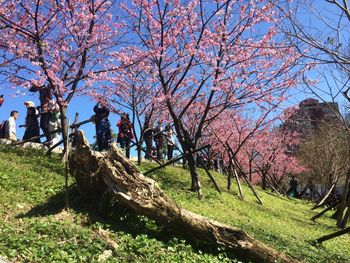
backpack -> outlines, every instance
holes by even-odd
[[[5,120],[0,124],[0,138],[5,138],[6,134],[6,130],[7,122],[9,121]]]
[[[128,121],[122,121],[120,127],[120,132],[125,136],[130,139],[132,139],[131,123]]]

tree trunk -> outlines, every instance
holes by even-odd
[[[201,185],[199,180],[199,176],[197,172],[197,169],[194,154],[192,154],[189,152],[187,152],[186,157],[191,176],[191,190],[198,193],[198,198],[201,199],[202,197]],[[186,154],[186,151],[185,152]]]
[[[138,165],[140,165],[142,161],[142,142],[141,140],[137,146],[137,159]]]
[[[266,190],[266,180],[267,172],[263,170],[262,173],[262,189],[265,190]]]
[[[70,158],[70,167],[71,173],[75,176],[78,189],[84,198],[99,200],[107,188],[111,192],[112,192],[117,200],[137,213],[144,215],[154,220],[168,229],[203,244],[213,246],[225,246],[227,254],[255,262],[297,262],[296,260],[273,249],[249,236],[245,232],[240,229],[229,226],[204,217],[181,208],[165,196],[155,181],[142,175],[137,168],[119,152],[117,147],[113,146],[108,154],[91,151],[87,142],[80,131],[78,138],[78,145],[75,151]]]
[[[233,170],[231,166],[231,163],[229,166],[227,177],[227,189],[230,190],[231,188],[231,175],[232,177]]]
[[[67,107],[60,104],[59,105],[61,122],[64,151],[63,160],[65,164],[65,207],[68,212],[69,208],[69,204],[68,187],[69,165],[68,167],[69,155],[69,149],[68,145],[69,141],[69,122],[67,116]]]
[[[347,205],[348,200],[349,202],[348,197],[350,174],[350,169],[347,173],[345,182],[344,186],[344,190],[342,195],[341,202],[338,208],[337,225],[338,227],[342,228],[346,227],[341,223],[343,223],[343,219],[344,211],[346,208],[348,204]]]
[[[195,151],[196,149],[196,145],[191,145],[188,141],[180,140],[179,141],[183,150],[183,162],[187,161],[186,162],[190,171],[191,179],[191,186],[190,190],[198,193],[198,198],[201,199],[202,197],[201,185],[199,180],[199,176],[197,172],[196,161],[195,157],[196,155]]]
[[[249,162],[249,181],[252,182],[252,160],[250,157]]]

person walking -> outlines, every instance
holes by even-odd
[[[25,124],[23,125],[18,126],[26,128],[23,136],[23,140],[28,140],[34,137],[36,137],[40,135],[40,129],[38,120],[39,114],[39,113],[35,107],[35,103],[31,101],[30,101],[23,102],[27,109],[27,114],[25,120]],[[31,141],[31,142],[40,143],[40,137],[36,139]]]
[[[17,141],[16,130],[16,121],[18,117],[19,114],[18,111],[14,111],[16,110],[12,111],[11,110],[10,116],[6,122],[5,131],[5,139],[7,139],[13,141]]]
[[[99,151],[108,150],[109,148],[109,144],[111,140],[111,126],[109,121],[108,118],[110,111],[110,110],[106,105],[106,104],[102,102],[101,104],[100,102],[95,105],[93,109],[95,113],[95,120],[96,136],[98,149]]]
[[[49,88],[44,86],[39,86],[33,85],[29,90],[29,91],[34,92],[39,92],[40,108],[40,127],[45,135],[48,144],[50,141],[49,126],[49,122],[51,118],[51,114],[50,110],[51,104],[53,98],[51,92]]]
[[[164,141],[164,137],[162,125],[159,121],[156,128],[155,127],[154,139],[156,144],[157,154],[157,160],[162,161],[163,161],[163,155]]]
[[[152,156],[153,137],[153,135],[154,129],[153,124],[147,123],[149,124],[145,127],[144,134],[144,139],[146,146],[146,150],[145,159],[152,160],[151,156]]]
[[[297,197],[297,193],[298,193],[297,189],[298,187],[298,183],[295,177],[296,176],[292,176],[292,178],[289,183],[289,187],[290,185],[288,192],[287,190],[287,195],[293,197]]]
[[[130,158],[130,143],[133,138],[134,138],[133,133],[133,126],[131,122],[130,123],[129,115],[125,113],[124,112],[121,116],[121,119],[118,121],[117,126],[119,130],[117,141],[119,142],[121,148],[125,150],[126,157],[129,158]]]
[[[56,101],[52,100],[51,103],[50,108],[51,116],[49,122],[49,127],[48,125],[50,136],[50,140],[49,142],[50,146],[54,145],[61,141],[61,139],[60,132],[50,133],[61,128],[60,110],[58,104],[57,105]]]
[[[172,129],[170,124],[168,123],[165,128],[164,133],[166,139],[167,147],[167,156],[168,160],[171,160],[173,157],[173,153],[175,146],[175,142],[174,133]]]
[[[314,184],[310,178],[308,181],[301,194],[301,196],[311,201],[316,199],[318,194]]]

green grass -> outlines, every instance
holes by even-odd
[[[71,213],[61,212],[64,205],[64,168],[57,156],[53,158],[44,157],[43,152],[32,150],[31,151],[19,149],[0,147],[0,255],[14,262],[97,262],[104,252],[112,254],[105,262],[216,262],[229,261],[224,252],[218,249],[201,251],[201,248],[192,246],[186,241],[169,233],[164,229],[158,226],[154,222],[120,207],[116,209],[107,205],[110,201],[107,195],[97,208],[93,208],[90,204],[83,204],[73,186],[74,184],[72,177],[69,182],[71,186],[69,190]]]
[[[285,198],[279,197],[267,191],[263,191],[259,187],[255,187],[264,204],[263,206],[258,204],[252,192],[247,186],[243,185],[244,200],[239,199],[237,185],[233,182],[231,191],[226,191],[227,180],[223,175],[213,172],[213,174],[221,188],[222,194],[218,193],[214,188],[209,178],[204,171],[199,171],[202,184],[204,199],[198,200],[193,193],[187,190],[190,185],[190,178],[187,171],[176,167],[168,167],[150,176],[157,181],[166,194],[178,203],[182,207],[205,216],[233,226],[241,228],[259,240],[301,261],[310,262],[350,262],[350,235],[346,235],[327,241],[316,247],[311,245],[309,241],[338,230],[335,226],[335,221],[329,218],[332,212],[328,213],[316,222],[310,221],[310,218],[318,212],[316,211],[311,211],[312,204],[296,199],[289,200]],[[141,170],[146,171],[155,165],[151,163],[146,163],[142,165]]]
[[[216,262],[229,261],[221,248],[204,248],[191,244],[179,237],[175,236],[145,217],[137,215],[119,206],[108,196],[96,207],[81,202],[73,186],[74,182],[70,178],[70,204],[72,211],[68,214],[61,211],[64,205],[64,188],[63,166],[57,157],[44,157],[42,152],[0,147],[0,255],[16,262],[97,262],[103,253],[112,253],[107,262]],[[350,236],[346,235],[327,241],[316,247],[310,245],[308,241],[337,230],[334,221],[330,219],[328,214],[315,223],[308,219],[317,212],[310,210],[311,205],[299,200],[287,200],[261,190],[257,186],[257,192],[264,202],[264,206],[259,205],[249,189],[243,185],[245,200],[240,200],[234,183],[231,191],[227,191],[225,177],[217,173],[213,173],[224,193],[217,193],[205,173],[200,170],[204,197],[200,202],[194,193],[188,190],[190,183],[188,171],[177,167],[168,167],[151,175],[171,198],[184,208],[230,225],[242,228],[251,235],[267,244],[304,262],[350,262]],[[156,165],[153,163],[143,163],[141,169],[145,171]]]

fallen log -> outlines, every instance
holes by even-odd
[[[78,189],[83,198],[98,200],[102,197],[103,193],[107,190],[113,193],[115,197],[119,202],[135,211],[136,213],[144,215],[154,220],[169,230],[205,245],[225,247],[227,253],[248,260],[255,262],[297,262],[296,260],[256,240],[240,229],[223,224],[181,208],[168,198],[164,194],[155,181],[143,175],[134,164],[127,159],[115,145],[112,145],[110,151],[106,153],[94,152],[90,150],[89,145],[82,132],[79,132],[77,138],[77,145],[76,150],[70,155],[70,172],[76,179]]]

